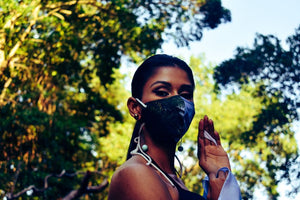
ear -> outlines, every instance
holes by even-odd
[[[139,120],[141,117],[141,113],[142,109],[140,105],[136,100],[134,97],[130,97],[127,102],[127,106],[129,110],[131,116],[137,120]]]

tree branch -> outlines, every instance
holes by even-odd
[[[92,186],[88,187],[89,180],[91,177],[92,173],[95,173],[100,174],[100,172],[98,171],[93,171],[95,172],[86,171],[83,179],[79,189],[75,190],[72,190],[68,195],[63,198],[63,200],[71,200],[79,197],[85,194],[92,193],[99,193],[103,191],[108,185],[108,181],[106,178],[100,185],[94,186]],[[49,188],[48,181],[49,178],[53,177],[60,178],[64,176],[72,177],[85,172],[78,172],[71,174],[65,172],[67,171],[63,170],[60,174],[51,174],[46,176],[44,180],[44,187],[40,189],[35,186],[36,185],[31,185],[28,187],[15,194],[13,194],[13,189],[10,193],[6,194],[7,200],[11,200],[16,199],[23,195],[24,194],[29,191],[33,191],[33,193],[40,193],[37,196],[41,195],[44,192]]]
[[[14,15],[11,19],[7,21],[3,27],[3,28],[0,29],[0,72],[2,71],[2,67],[3,69],[6,65],[6,61],[4,48],[6,44],[5,33],[5,29],[11,29],[15,22],[21,15],[19,12],[18,14]]]
[[[4,101],[5,94],[7,89],[11,83],[12,82],[12,78],[11,77],[7,79],[4,85],[0,95],[0,106],[1,106],[5,104]]]
[[[83,195],[89,193],[99,193],[103,191],[108,185],[108,180],[106,179],[99,185],[98,186],[94,186],[88,187],[88,181],[91,176],[91,173],[88,171],[85,175],[79,189],[71,191],[68,195],[63,198],[62,200],[71,200],[77,198],[78,198]]]
[[[38,18],[38,14],[41,7],[39,4],[34,10],[33,13],[33,19],[31,20],[29,25],[25,31],[21,36],[19,41],[17,42],[8,55],[8,56],[7,60],[9,60],[14,56],[16,52],[19,48],[25,39],[29,34],[31,31],[33,26],[35,25]]]

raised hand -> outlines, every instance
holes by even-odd
[[[212,120],[211,120],[205,115],[203,119],[201,119],[199,123],[198,142],[198,154],[199,164],[200,166],[208,176],[217,175],[218,170],[223,167],[226,167],[230,169],[230,165],[228,156],[227,154],[221,145],[220,138],[218,132],[214,130],[214,125]],[[213,139],[208,139],[204,135],[205,130],[214,140],[215,140],[216,144],[211,140]]]

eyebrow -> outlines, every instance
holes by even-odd
[[[149,86],[152,87],[157,84],[163,84],[169,87],[171,87],[171,84],[169,82],[163,81],[157,81],[153,83]]]
[[[194,89],[195,88],[191,85],[189,84],[185,84],[181,86],[179,90],[180,91],[188,90],[193,91]],[[152,87],[157,84],[162,84],[168,87],[169,87],[173,86],[168,82],[164,81],[157,81],[153,83],[149,86]]]

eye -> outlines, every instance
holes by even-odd
[[[186,99],[191,101],[192,99],[193,101],[193,93],[188,92],[184,92],[179,95]]]
[[[152,91],[158,96],[161,97],[165,97],[169,95],[170,94],[166,91],[162,90],[156,90]]]
[[[187,100],[192,101],[193,101],[193,99],[194,89],[192,85],[185,85],[181,86],[181,87],[178,92],[180,96],[181,96]]]

